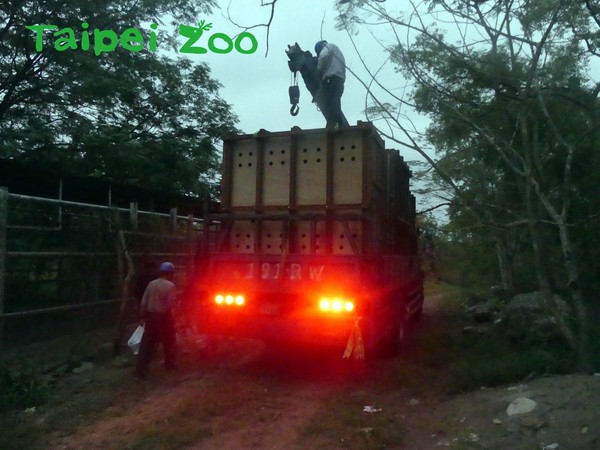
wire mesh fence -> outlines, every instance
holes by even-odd
[[[128,313],[133,314],[144,286],[139,285],[152,278],[161,261],[171,260],[178,269],[176,282],[183,287],[193,270],[197,239],[202,231],[202,219],[191,215],[178,215],[176,207],[168,213],[139,210],[136,202],[131,202],[129,208],[78,202],[13,193],[0,186],[0,343],[6,347],[54,337],[67,333],[78,333],[116,323],[124,294]],[[124,292],[124,280],[128,280],[128,289]]]

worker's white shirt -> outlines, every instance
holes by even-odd
[[[336,76],[344,80],[345,80],[345,59],[340,49],[335,44],[327,43],[320,52],[318,59],[318,69],[323,75],[323,79],[327,78],[331,76]]]
[[[149,283],[145,290],[141,304],[140,312],[143,314],[147,312],[154,312],[163,313],[176,306],[177,294],[175,284],[170,281],[163,278],[158,278]]]

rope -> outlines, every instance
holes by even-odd
[[[359,324],[360,318],[356,318],[353,328],[349,337],[347,345],[343,355],[343,359],[349,359],[352,354],[355,360],[361,360],[365,358],[364,348],[364,344],[361,330]]]

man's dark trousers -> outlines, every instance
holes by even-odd
[[[327,127],[342,126],[343,124],[343,118],[341,108],[341,99],[344,89],[344,80],[341,78],[334,75],[323,80],[323,88],[325,104],[326,106],[324,112],[327,123]]]
[[[136,376],[143,377],[145,375],[153,354],[156,349],[159,342],[163,344],[164,358],[164,366],[166,370],[172,370],[175,366],[176,344],[176,336],[174,326],[174,322],[170,311],[164,313],[148,312],[145,318],[145,328],[140,347],[136,368]]]

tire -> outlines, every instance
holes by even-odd
[[[406,345],[407,337],[407,325],[405,317],[401,317],[396,319],[391,332],[383,339],[379,343],[374,350],[377,359],[387,359],[394,358],[400,355]]]
[[[414,323],[417,323],[421,321],[423,313],[423,305],[422,302],[418,309],[413,316],[412,320],[413,320]]]

